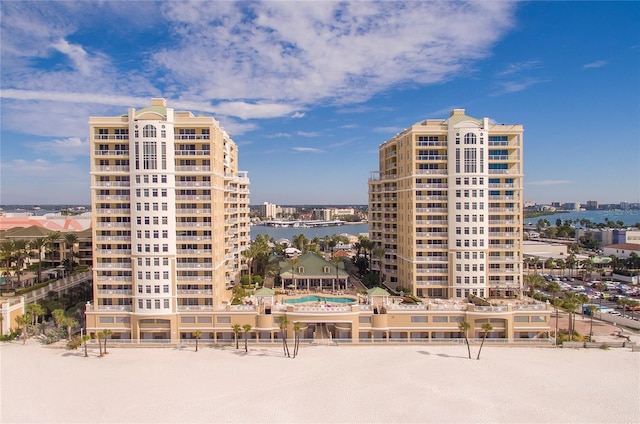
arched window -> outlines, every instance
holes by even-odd
[[[156,137],[156,130],[155,126],[148,124],[150,125],[145,125],[143,128],[143,137]]]
[[[476,135],[472,133],[466,133],[464,137],[464,144],[476,144]]]

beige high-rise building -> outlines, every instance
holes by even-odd
[[[489,118],[478,119],[466,115],[464,109],[454,109],[448,118],[422,121],[411,126],[379,146],[379,170],[372,173],[369,183],[369,208],[370,238],[379,249],[384,249],[384,258],[378,259],[373,255],[374,267],[381,268],[383,282],[391,287],[410,288],[413,294],[421,297],[464,298],[472,294],[482,297],[520,297],[522,289],[522,259],[523,179],[522,159],[523,125],[503,125],[490,123]]]
[[[167,107],[165,99],[154,98],[149,107],[138,110],[131,108],[120,116],[90,118],[92,232],[94,248],[93,259],[94,303],[87,307],[87,331],[94,332],[110,328],[115,338],[179,340],[183,334],[181,315],[185,313],[210,313],[197,319],[212,321],[211,312],[230,297],[229,286],[240,277],[241,252],[250,244],[249,223],[249,181],[247,173],[238,170],[238,151],[236,145],[213,117],[195,116],[190,112],[179,112]]]

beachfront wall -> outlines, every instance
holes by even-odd
[[[522,304],[495,306],[420,304],[414,305],[389,305],[380,309],[366,304],[336,305],[292,305],[276,304],[266,313],[260,313],[254,305],[225,306],[214,312],[184,312],[173,318],[148,318],[131,322],[124,313],[118,322],[107,324],[111,315],[102,318],[99,314],[87,314],[87,332],[94,333],[108,327],[113,333],[112,338],[140,340],[159,339],[173,342],[194,338],[194,331],[200,331],[202,340],[221,342],[232,342],[235,337],[233,326],[251,325],[251,330],[245,335],[254,342],[272,342],[282,338],[279,321],[284,316],[289,323],[286,332],[288,338],[295,338],[294,323],[302,323],[300,338],[316,341],[326,341],[356,343],[368,343],[374,341],[406,342],[445,341],[464,337],[459,328],[461,322],[466,321],[471,325],[467,335],[470,339],[484,337],[483,324],[490,323],[493,328],[486,338],[513,341],[529,339],[548,339],[550,335],[550,322],[551,308],[546,304]],[[238,337],[243,338],[245,333],[243,329]]]
[[[16,318],[24,314],[25,312],[25,308],[24,297],[21,296],[4,299],[0,299],[0,311],[2,319],[1,324],[1,335],[7,335],[13,330],[17,328]]]

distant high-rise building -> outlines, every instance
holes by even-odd
[[[586,209],[589,210],[597,210],[599,206],[599,205],[598,201],[590,200],[589,199],[586,203]]]
[[[277,217],[278,206],[276,204],[272,204],[268,202],[265,202],[261,205],[259,205],[259,213],[261,217],[272,219]]]
[[[110,329],[116,338],[147,339],[156,338],[176,340],[193,331],[188,327],[198,313],[198,322],[213,322],[211,312],[231,296],[226,288],[240,277],[241,252],[249,246],[249,180],[246,172],[239,171],[237,146],[214,118],[175,111],[167,106],[165,99],[155,98],[149,107],[138,110],[131,108],[121,116],[91,117],[89,121],[91,152],[91,184],[94,302],[86,311],[88,332]]]
[[[522,158],[523,126],[491,124],[488,118],[478,119],[466,115],[464,109],[455,109],[448,118],[429,120],[417,123],[388,140],[379,147],[379,170],[372,173],[369,183],[369,236],[382,255],[373,255],[374,265],[380,268],[383,282],[392,287],[402,286],[418,296],[463,298],[472,294],[484,297],[514,297],[522,295],[522,259],[523,181]]]

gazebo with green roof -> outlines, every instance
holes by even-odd
[[[321,255],[312,252],[308,252],[290,260],[280,262],[280,276],[282,283],[282,290],[286,287],[297,289],[299,285],[306,286],[307,291],[313,287],[321,290],[326,287],[332,287],[332,289],[347,289],[349,274],[345,271],[342,262],[337,265],[324,259]]]

